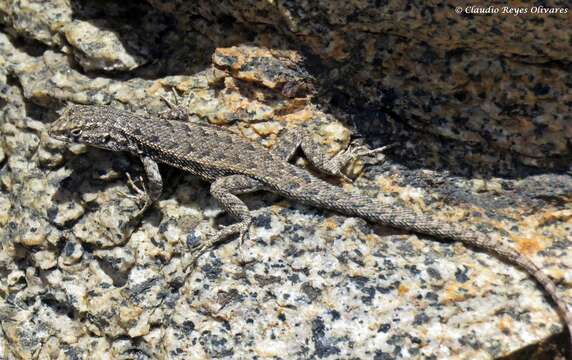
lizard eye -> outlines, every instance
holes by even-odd
[[[73,137],[79,137],[81,135],[82,131],[80,128],[75,128],[71,130],[70,133]]]

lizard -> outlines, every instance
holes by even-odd
[[[50,124],[48,132],[52,138],[71,143],[79,143],[116,152],[128,152],[140,158],[144,169],[147,187],[143,181],[143,191],[135,185],[128,174],[128,180],[144,204],[131,220],[132,224],[140,221],[144,214],[160,197],[163,185],[158,163],[163,163],[200,177],[210,183],[210,193],[225,211],[238,221],[222,228],[197,247],[207,249],[224,240],[238,235],[241,243],[248,238],[252,217],[248,208],[238,195],[262,190],[273,192],[285,198],[382,225],[446,240],[459,241],[471,247],[486,251],[523,270],[538,283],[553,302],[568,332],[570,346],[572,347],[572,315],[553,282],[534,262],[511,247],[494,241],[485,233],[474,231],[457,224],[437,220],[404,207],[385,204],[372,198],[344,190],[323,180],[291,162],[297,151],[301,151],[315,169],[327,175],[345,177],[341,170],[352,159],[382,152],[384,148],[368,150],[361,146],[351,146],[332,157],[327,157],[309,135],[298,132],[287,132],[270,151],[259,143],[250,141],[222,126],[186,121],[187,109],[168,103],[172,108],[160,116],[142,115],[104,105],[81,105],[71,104],[63,110],[60,117]]]

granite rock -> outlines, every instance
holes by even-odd
[[[86,21],[72,21],[63,29],[66,39],[70,46],[74,49],[73,54],[84,70],[89,71],[99,70],[110,71],[127,71],[132,70],[146,63],[146,58],[138,54],[134,56],[129,53],[115,32],[107,30],[101,30],[109,26],[105,22],[101,21],[95,23],[91,23]],[[123,32],[130,34],[132,38],[125,42],[131,44],[137,41],[135,29],[129,28],[124,28]]]
[[[330,155],[346,147],[359,130],[372,147],[399,140],[402,144],[387,154],[386,163],[367,166],[358,160],[345,170],[358,180],[340,185],[388,203],[406,206],[483,231],[528,255],[560,284],[560,294],[572,302],[572,175],[555,172],[570,158],[569,30],[556,15],[529,22],[525,18],[457,15],[448,3],[434,2],[430,7],[394,2],[351,2],[343,6],[333,2],[191,2],[150,0],[146,3],[107,3],[76,1],[34,1],[0,2],[0,264],[0,323],[0,352],[5,359],[60,358],[377,358],[457,358],[486,359],[508,356],[531,345],[561,342],[562,323],[541,291],[521,271],[485,253],[295,204],[268,193],[244,196],[255,217],[250,239],[240,248],[235,240],[195,259],[191,246],[231,220],[208,194],[208,183],[164,166],[165,194],[126,243],[119,230],[139,206],[128,194],[125,172],[137,179],[143,169],[135,157],[54,141],[45,130],[66,102],[105,104],[154,116],[167,108],[161,97],[173,100],[176,90],[191,113],[190,120],[215,123],[271,148],[282,131],[305,127]],[[142,20],[136,32],[127,15],[136,13]],[[455,176],[474,172],[491,176]],[[506,45],[506,32],[512,32],[510,46]]]
[[[26,0],[20,1],[2,0],[0,3],[0,18],[2,22],[7,25],[7,30],[13,34],[37,41],[48,46],[61,45],[62,39],[60,31],[72,18],[72,9],[68,0],[56,0],[47,2],[35,0]]]
[[[341,6],[338,2],[285,1],[271,2],[177,2],[148,0],[154,7],[177,18],[183,32],[190,17],[201,16],[213,23],[230,18],[241,24],[249,24],[257,32],[259,44],[267,45],[268,41],[262,34],[272,32],[285,36],[320,59],[316,71],[327,89],[318,101],[339,107],[352,114],[376,122],[381,126],[399,126],[406,124],[412,128],[403,130],[403,139],[415,136],[416,150],[402,151],[401,155],[426,166],[445,166],[461,174],[470,171],[515,174],[515,165],[545,169],[567,169],[572,161],[570,142],[572,135],[570,96],[570,58],[571,50],[569,21],[571,10],[567,1],[553,0],[538,4],[528,0],[513,8],[527,8],[528,12],[519,16],[503,14],[489,16],[470,13],[470,4],[462,5],[462,15],[455,11],[458,4],[443,0],[430,2],[374,1],[352,1]],[[552,14],[532,14],[532,7],[568,9],[566,13]],[[379,121],[377,112],[391,115],[384,121]],[[492,5],[503,11],[503,6]],[[424,156],[429,151],[434,157]]]

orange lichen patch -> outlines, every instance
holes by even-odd
[[[447,304],[449,303],[460,302],[465,300],[467,296],[466,292],[460,290],[467,290],[463,287],[456,283],[449,283],[445,286],[445,290],[443,293],[443,303]]]
[[[238,92],[228,93],[223,99],[225,107],[226,106],[233,111],[255,111],[263,104],[259,104],[257,101],[241,96]],[[271,109],[265,109],[267,114],[271,113]]]
[[[545,212],[541,214],[538,225],[541,226],[546,226],[558,222],[560,222],[568,224],[572,224],[572,209],[564,209],[566,210],[551,211]]]
[[[304,108],[310,104],[311,96],[305,96],[307,97],[288,98],[280,99],[276,101],[276,99],[270,99],[273,101],[267,101],[276,107],[274,111],[276,116],[278,117],[285,114],[293,113],[300,110]]]
[[[397,186],[391,177],[377,178],[377,183],[382,192],[397,194],[411,209],[432,217],[436,220],[454,223],[462,223],[469,226],[486,225],[494,230],[492,234],[498,234],[502,231],[506,231],[518,250],[527,255],[534,255],[549,246],[554,239],[572,239],[572,235],[568,224],[572,224],[572,209],[558,210],[551,208],[546,208],[539,210],[534,210],[534,214],[530,214],[530,209],[520,208],[506,208],[499,210],[499,215],[506,218],[502,220],[492,219],[484,215],[474,215],[486,213],[483,209],[467,204],[460,206],[453,207],[433,201],[429,206],[424,201],[425,191],[421,189]]]
[[[554,239],[567,239],[572,240],[569,224],[572,224],[572,209],[556,210],[553,208],[545,208],[534,212],[533,214],[527,216],[522,214],[522,210],[515,213],[513,217],[519,219],[518,225],[519,235],[513,234],[510,237],[516,244],[517,249],[527,255],[533,255],[549,246]],[[507,231],[510,224],[506,224]]]
[[[397,185],[391,177],[380,177],[377,179],[377,183],[382,193],[394,193],[398,194],[404,200],[417,204],[422,203],[421,197],[415,197],[415,201],[409,201],[413,198],[412,193],[421,191],[415,188],[407,187],[402,187]]]
[[[235,79],[231,77],[226,77],[224,80],[224,84],[226,89],[234,92],[238,92],[239,90],[239,88],[237,84]]]
[[[370,234],[368,234],[363,237],[368,245],[372,251],[375,250],[377,245],[379,245],[379,239],[378,235]]]
[[[513,322],[510,318],[506,317],[504,317],[499,321],[498,326],[499,330],[504,334],[509,335],[511,334],[511,330],[513,327]]]
[[[516,244],[517,250],[522,254],[530,256],[534,255],[538,252],[543,249],[543,247],[538,240],[534,239],[524,238],[519,238],[515,236],[511,236],[511,238]]]
[[[287,50],[279,50],[242,45],[240,46],[235,46],[228,48],[217,48],[213,57],[213,62],[225,66],[238,70],[246,63],[247,63],[253,59],[268,58],[275,58],[296,63],[301,62],[303,58],[297,51]],[[222,59],[219,57],[232,57],[232,59]]]
[[[311,120],[317,116],[316,112],[306,108],[301,109],[301,110],[281,116],[280,119],[282,121],[286,121],[289,123],[294,124],[298,124],[307,122]]]
[[[232,77],[248,82],[256,83],[265,87],[279,92],[286,97],[291,98],[302,96],[313,91],[312,78],[305,72],[301,69],[300,65],[302,58],[298,52],[289,50],[272,50],[250,46],[242,45],[228,48],[220,48],[216,50],[213,56],[213,64],[220,69],[228,71]]]
[[[470,209],[462,208],[452,208],[448,207],[441,210],[435,214],[435,218],[441,221],[455,223],[463,224],[467,225],[481,223],[483,222],[481,217],[473,215],[476,212],[480,212],[478,208],[468,208]]]
[[[237,46],[233,47],[217,49],[213,57],[212,75],[209,81],[224,82],[224,90],[212,90],[203,78],[192,78],[184,80],[194,89],[188,93],[189,107],[197,116],[206,117],[212,124],[225,124],[238,117],[250,123],[268,121],[288,122],[294,125],[324,116],[309,108],[309,101],[315,91],[313,84],[314,79],[301,67],[302,56],[295,51],[272,50],[249,46]],[[146,91],[151,94],[162,92],[170,83],[157,81]],[[271,130],[267,125],[262,131]],[[181,88],[181,82],[176,87]]]
[[[338,227],[337,223],[333,220],[329,218],[323,222],[323,226],[328,230],[334,230],[338,228]]]
[[[398,294],[402,296],[408,293],[409,292],[409,288],[405,285],[404,284],[400,284],[398,290]]]
[[[266,121],[268,122],[260,123],[255,123],[251,125],[253,130],[260,136],[265,137],[275,134],[278,134],[282,128],[282,126],[279,122],[275,121]]]
[[[273,108],[256,99],[256,94],[251,94],[251,97],[244,97],[241,92],[234,87],[237,85],[231,78],[229,81],[225,81],[226,91],[220,93],[218,100],[220,104],[219,108],[224,110],[219,112],[219,114],[213,113],[210,116],[215,119],[218,118],[227,121],[230,119],[238,117],[254,121],[272,120],[274,116],[274,112]]]
[[[161,92],[165,90],[165,87],[162,81],[154,81],[146,90],[147,95],[152,96],[156,96],[158,92]]]
[[[519,226],[522,226],[526,228],[542,226],[548,225],[546,223],[551,221],[556,222],[560,221],[565,222],[569,221],[572,214],[572,209],[561,210],[555,207],[546,207],[542,208],[537,208],[533,209],[527,208],[517,208],[507,209],[505,211],[508,216],[521,219]]]

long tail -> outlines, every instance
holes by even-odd
[[[500,258],[521,268],[539,284],[550,297],[556,306],[559,314],[565,325],[568,330],[569,342],[568,346],[569,356],[572,356],[572,313],[570,312],[566,303],[559,294],[555,284],[533,261],[511,248],[501,243],[493,243],[490,238],[483,234],[468,230],[462,230],[452,224],[434,221],[429,218],[416,215],[412,212],[405,211],[404,218],[401,220],[394,221],[393,216],[388,217],[383,212],[379,212],[370,216],[364,216],[364,218],[370,221],[433,236],[439,238],[460,241],[470,246],[484,250]]]
[[[290,193],[290,197],[309,204],[351,216],[360,217],[371,222],[432,236],[437,238],[458,241],[473,247],[484,250],[506,261],[519,267],[536,280],[552,300],[557,307],[558,312],[568,330],[569,338],[569,350],[572,357],[572,315],[563,299],[558,294],[556,285],[549,277],[545,275],[535,263],[515,250],[501,243],[493,242],[487,235],[462,228],[453,224],[434,220],[427,216],[420,215],[410,210],[382,204],[370,198],[345,192],[339,188],[330,185],[320,180],[313,180],[296,190],[296,194]]]

